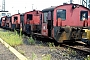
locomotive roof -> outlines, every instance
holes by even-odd
[[[42,12],[53,11],[56,7],[57,6],[52,6],[48,8],[42,10]]]
[[[42,10],[42,12],[44,12],[53,11],[54,9],[60,6],[69,5],[77,5],[81,6],[89,10],[90,10],[90,9],[88,9],[89,8],[82,6],[84,5],[74,4],[63,4],[65,5],[53,6]]]
[[[5,17],[12,17],[10,16],[6,15],[8,16]]]
[[[65,4],[57,6],[56,8],[60,6],[69,5],[75,5],[82,6],[82,7],[87,9],[90,10],[90,9],[82,5],[76,4],[70,3],[72,4]]]
[[[19,15],[24,15],[24,13],[20,13],[16,14],[12,15],[12,16]]]
[[[36,10],[34,9],[33,11],[29,11],[24,13],[25,14],[32,12],[36,12],[37,11],[42,12],[40,10]]]
[[[2,17],[11,17],[11,14],[10,16],[8,15]]]

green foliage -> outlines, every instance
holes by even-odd
[[[76,51],[75,51],[70,48],[68,48],[68,52],[67,53],[74,56],[77,54]]]
[[[51,56],[52,55],[48,54],[44,56],[43,55],[42,60],[51,60]]]
[[[50,43],[50,41],[48,44],[50,48],[50,51],[52,51],[56,50],[54,43]]]
[[[20,38],[22,35],[22,29],[20,29]]]
[[[32,60],[35,60],[37,57],[35,53],[32,53]]]
[[[14,47],[15,46],[23,44],[22,39],[17,33],[17,31],[13,32],[8,31],[2,32],[4,31],[0,31],[0,38],[1,38],[7,42],[9,44]]]
[[[47,54],[43,56],[42,55],[42,60],[51,60],[51,54]],[[36,60],[37,58],[37,56],[33,51],[31,60]]]
[[[19,52],[24,55],[26,53],[24,51],[19,49],[18,52]]]
[[[15,35],[18,35],[17,31],[15,30],[14,29]]]
[[[90,60],[90,55],[86,55],[88,56],[84,59],[86,60]]]
[[[72,55],[77,55],[76,51],[72,50],[71,53],[72,51]]]
[[[48,43],[49,47],[55,47],[54,43],[49,43],[51,42]]]
[[[31,36],[28,40],[28,42],[32,45],[36,44],[35,43],[35,41]]]

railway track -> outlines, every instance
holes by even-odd
[[[89,54],[90,56],[90,46],[89,46],[82,42],[80,44],[80,40],[79,42],[76,42],[71,44],[67,43],[69,44],[62,44],[63,47],[67,47],[68,49],[68,47],[75,50],[85,53]]]
[[[56,42],[56,41],[48,39],[43,39],[45,38],[41,39],[40,38],[36,40],[40,40],[44,42],[54,42],[55,46],[59,46],[58,45],[65,47],[68,47],[75,50],[85,53],[89,55],[90,55],[90,45],[88,45],[85,43],[81,41],[77,41],[73,43],[69,42],[71,43],[65,43],[61,44]]]

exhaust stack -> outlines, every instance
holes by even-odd
[[[73,2],[73,0],[70,0],[70,4],[74,3]]]

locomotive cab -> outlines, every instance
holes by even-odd
[[[51,8],[47,8],[43,10],[42,11],[43,15],[42,24],[42,35],[46,36],[52,39],[54,39],[58,42],[62,42],[62,40],[67,40],[66,36],[61,36],[65,34],[62,33],[64,32],[64,28],[61,28],[62,24],[62,20],[63,22],[66,18],[66,10],[62,9],[60,9],[56,11],[55,10],[56,7],[49,7]],[[56,18],[55,19],[55,17],[56,17]],[[58,20],[55,20],[56,19]],[[63,38],[62,39],[62,37],[63,37]]]
[[[5,27],[6,29],[10,29],[11,27],[11,16],[6,16],[6,20]]]
[[[5,16],[1,18],[1,27],[4,28],[5,28],[6,16]]]
[[[23,30],[25,33],[31,35],[33,33],[41,33],[41,21],[40,17],[41,15],[41,11],[35,10],[27,12],[24,14],[24,19],[23,28],[24,26]]]
[[[0,27],[1,25],[1,21],[2,23],[1,19],[2,17],[7,16],[12,16],[10,15],[12,14],[7,11],[0,11]]]
[[[80,5],[76,4],[66,4],[64,5],[59,5],[61,6],[47,8],[42,10],[43,14],[42,12],[43,19],[42,17],[42,35],[55,39],[57,42],[62,43],[64,41],[69,41],[73,42],[77,40],[81,40],[82,39],[83,27],[86,27],[90,25],[88,22],[90,19],[88,17],[90,14],[89,13],[89,9],[86,8]],[[75,5],[75,6],[73,9],[72,7]]]
[[[42,14],[43,12],[42,17],[43,15],[42,24],[42,35],[50,37],[52,37],[53,24],[53,16],[54,8],[56,7],[52,7],[50,8],[49,8],[42,10]]]
[[[16,14],[12,16],[12,28],[11,29],[15,30],[13,29],[19,30],[21,30],[19,29],[23,27],[22,26],[24,19],[24,15],[22,14]]]

